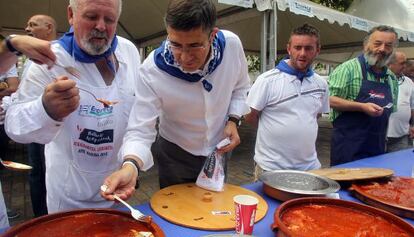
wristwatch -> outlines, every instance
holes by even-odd
[[[16,56],[20,56],[23,54],[20,52],[12,45],[11,40],[13,38],[18,35],[12,35],[14,34],[10,35],[5,38],[5,42],[6,46],[10,52],[14,53]]]
[[[228,119],[228,121],[234,122],[238,128],[241,124],[241,119],[237,118],[233,116],[229,116]]]
[[[140,168],[138,163],[135,159],[129,158],[125,158],[127,159],[124,159],[122,166],[125,164],[129,163],[130,164],[134,165],[136,169],[138,174],[137,177],[136,183],[135,185],[135,189],[138,189],[139,187],[139,182]]]

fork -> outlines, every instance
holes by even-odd
[[[147,216],[142,213],[138,210],[129,205],[128,203],[123,200],[118,196],[115,194],[113,194],[114,198],[123,204],[128,208],[130,209],[132,217],[137,220],[141,222],[150,223],[152,218],[149,216]]]
[[[147,216],[142,213],[138,210],[134,208],[127,203],[114,193],[113,195],[116,200],[117,200],[123,204],[128,208],[130,209],[132,217],[137,220],[141,222],[147,223],[151,223],[152,219],[152,217],[151,216]],[[102,185],[100,188],[102,192],[104,192],[106,191],[108,187],[106,185]]]
[[[55,65],[62,68],[67,72],[77,78],[80,79],[80,74],[79,70],[74,67],[70,66],[64,66],[57,63],[54,63],[54,65]]]

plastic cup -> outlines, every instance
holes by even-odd
[[[255,218],[256,211],[257,209],[258,199],[252,196],[248,195],[238,195],[233,198],[235,205],[236,228],[235,229],[237,234],[244,234],[251,235],[253,231],[253,229]]]

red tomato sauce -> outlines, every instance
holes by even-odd
[[[116,236],[131,237],[141,236],[137,233],[140,231],[149,231],[145,225],[133,219],[122,216],[104,213],[88,213],[84,214],[80,214],[71,216],[67,216],[41,223],[37,225],[34,225],[20,232],[14,237],[112,237]]]
[[[407,233],[401,228],[379,216],[372,215],[364,212],[344,207],[332,205],[324,205],[309,204],[305,205],[302,205],[288,209],[282,216],[282,221],[295,236],[312,237],[344,237],[348,236],[369,237],[410,237],[411,235]]]
[[[381,183],[375,182],[365,185],[358,185],[359,188],[364,192],[379,199],[387,203],[400,205],[405,207],[414,208],[414,178],[398,177],[393,177],[390,181]]]

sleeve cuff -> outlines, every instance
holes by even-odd
[[[246,101],[237,100],[239,101],[232,101],[230,104],[230,106],[228,114],[235,115],[241,117],[249,112],[249,106],[244,102]]]
[[[126,142],[122,146],[120,151],[120,155],[122,159],[127,156],[129,155],[137,157],[143,162],[143,166],[141,170],[145,171],[152,167],[154,165],[153,158],[151,151],[151,150],[144,146],[140,144],[139,145]]]

